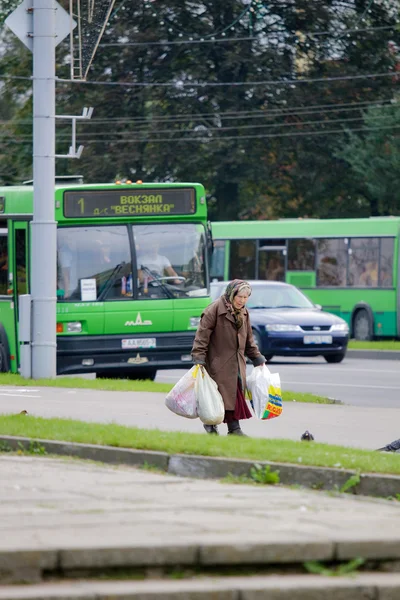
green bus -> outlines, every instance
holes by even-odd
[[[353,338],[360,340],[388,337],[392,338],[400,336],[399,249],[400,217],[374,217],[362,219],[287,219],[263,221],[212,222],[214,249],[210,274],[212,280],[229,280],[233,278],[276,280],[285,281],[299,287],[314,303],[346,320]]]
[[[57,223],[57,291],[57,374],[95,372],[99,377],[154,378],[158,369],[179,368],[191,362],[190,352],[201,313],[209,303],[209,254],[212,247],[204,187],[197,183],[125,183],[84,185],[78,180],[56,181],[54,200],[54,212]],[[0,371],[18,372],[20,367],[18,302],[19,294],[30,294],[31,254],[31,227],[33,204],[33,189],[32,184],[0,188]]]

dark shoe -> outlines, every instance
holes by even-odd
[[[235,420],[228,423],[228,435],[230,434],[237,435],[245,437],[249,437],[245,435],[241,429],[240,424],[238,420]]]
[[[203,424],[203,426],[206,432],[209,434],[219,435],[218,429],[216,425],[211,425]]]
[[[229,434],[236,435],[246,437],[248,437],[241,429],[240,427],[232,430],[228,430],[228,436]]]

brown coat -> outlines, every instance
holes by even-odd
[[[263,364],[265,360],[254,341],[248,311],[244,307],[243,318],[243,326],[237,331],[233,315],[227,310],[223,298],[221,297],[208,306],[203,313],[195,338],[192,350],[192,357],[195,363],[204,364],[209,374],[216,382],[223,399],[226,410],[234,410],[235,408],[238,374],[240,370],[243,392],[246,387],[246,355],[250,358],[255,366]]]

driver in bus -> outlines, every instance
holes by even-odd
[[[152,272],[155,276],[154,279],[165,277],[177,277],[173,281],[173,283],[178,284],[182,283],[182,279],[178,279],[178,275],[172,266],[170,261],[166,256],[159,254],[159,245],[155,241],[152,249],[145,254],[138,255],[138,260],[139,278],[142,282],[148,274],[149,280],[152,280],[151,275],[143,271],[142,266],[146,267],[147,270]]]

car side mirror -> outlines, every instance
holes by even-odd
[[[322,310],[322,306],[319,304],[314,304],[315,308],[319,310]]]

